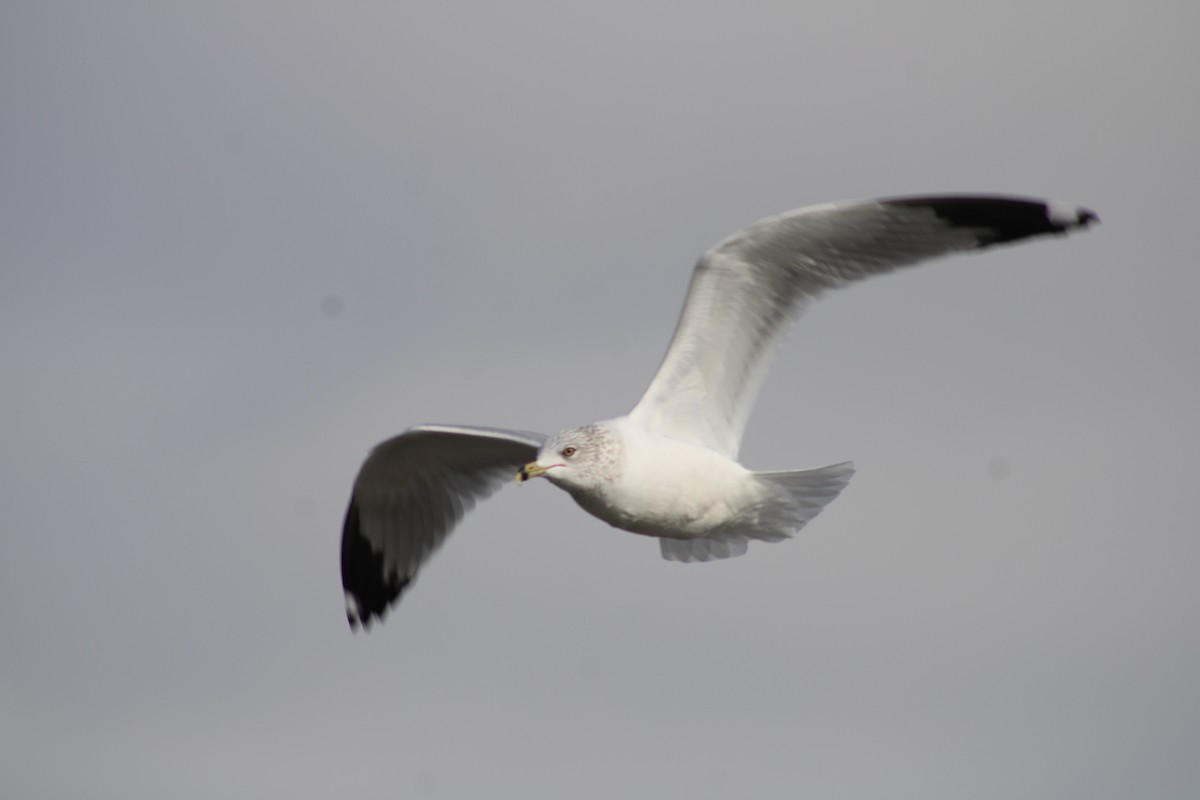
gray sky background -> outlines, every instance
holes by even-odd
[[[1200,320],[1197,6],[1191,2],[815,2],[720,3],[4,3],[0,28],[0,790],[11,798],[646,797],[1194,798],[1200,795],[1200,543],[1196,507]],[[383,627],[354,637],[345,625],[338,571],[339,529],[353,476],[370,446],[418,421],[468,422],[548,431],[626,412],[658,366],[695,256],[720,238],[763,216],[818,201],[933,191],[993,191],[1043,196],[1094,207],[1104,223],[1091,233],[932,264],[831,296],[805,317],[769,378],[741,454],[751,468],[803,468],[854,458],[860,472],[844,495],[796,540],[713,565],[664,563],[655,542],[610,529],[546,484],[506,490],[471,514]]]

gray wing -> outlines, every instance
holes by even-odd
[[[954,252],[968,251],[1088,226],[1097,216],[1084,208],[1061,208],[1040,200],[987,196],[937,196],[896,198],[814,206],[766,219],[733,235],[711,248],[696,264],[681,316],[659,371],[630,416],[655,432],[707,446],[735,458],[749,413],[772,356],[790,321],[821,293],[864,278]]]
[[[365,460],[356,479],[343,530],[341,564],[347,614],[351,627],[369,627],[375,618],[382,620],[391,605],[414,579],[420,566],[432,555],[466,512],[513,478],[521,466],[535,459],[546,437],[538,433],[468,426],[418,425],[378,445]]]

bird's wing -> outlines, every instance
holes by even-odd
[[[788,324],[820,293],[871,276],[953,252],[968,251],[1088,226],[1097,216],[1083,208],[1062,208],[1040,200],[987,196],[931,196],[896,198],[812,206],[761,221],[725,239],[703,255],[696,266],[677,327],[660,368],[630,417],[652,430],[671,437],[699,443],[733,458],[736,454],[747,418],[772,356]]]
[[[519,467],[535,458],[546,437],[537,433],[470,426],[418,425],[378,445],[366,459],[355,482],[345,522],[341,550],[342,581],[345,592],[347,616],[352,627],[369,626],[375,617],[380,619],[466,512],[514,477]]]

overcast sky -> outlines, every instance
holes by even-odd
[[[0,14],[0,793],[9,798],[700,797],[1131,799],[1200,797],[1200,522],[1198,514],[1200,111],[1199,11],[1193,2],[728,2],[81,3],[8,1]],[[665,348],[696,255],[756,218],[815,202],[933,191],[1004,192],[1048,197],[1095,208],[1104,224],[1085,234],[952,259],[866,283],[823,301],[803,319],[768,379],[741,453],[752,469],[808,468],[852,458],[860,471],[845,493],[794,542],[752,546],[745,558],[694,566],[661,561],[656,542],[607,528],[546,483],[507,489],[469,515],[383,627],[353,636],[346,625],[337,564],[341,522],[353,478],[370,446],[418,421],[487,424],[547,431],[627,412],[645,387]]]

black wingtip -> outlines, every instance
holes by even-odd
[[[383,622],[389,606],[396,601],[412,580],[408,577],[401,577],[393,570],[387,570],[385,561],[381,552],[376,551],[361,530],[359,511],[356,501],[352,498],[348,508],[343,531],[341,554],[342,581],[347,601],[347,620],[352,631],[369,630],[374,621]]]
[[[1084,208],[1078,208],[1076,222],[1074,227],[1085,228],[1089,227],[1093,224],[1099,224],[1100,220],[1097,214],[1092,210]]]
[[[970,228],[978,236],[981,247],[1017,241],[1034,236],[1065,233],[1071,229],[1086,228],[1099,221],[1098,215],[1090,209],[1061,207],[1042,200],[1012,197],[977,195],[950,195],[894,198],[884,202],[894,205],[927,208],[953,228]]]

